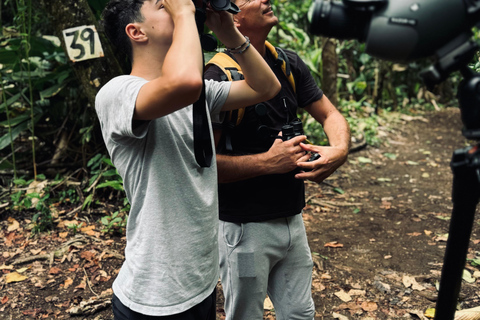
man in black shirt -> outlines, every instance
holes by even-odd
[[[243,118],[233,125],[216,126],[217,162],[219,180],[220,222],[219,236],[221,279],[224,291],[227,320],[261,320],[263,316],[263,303],[267,293],[274,305],[277,319],[313,319],[315,310],[311,293],[312,261],[301,213],[305,205],[304,180],[311,180],[319,183],[329,176],[347,160],[350,137],[349,128],[345,119],[317,86],[306,65],[294,51],[284,50],[283,62],[288,60],[287,69],[291,70],[294,80],[289,82],[289,73],[282,70],[281,61],[276,57],[279,53],[266,40],[271,28],[279,22],[274,14],[269,0],[237,0],[236,3],[241,10],[234,18],[237,27],[243,35],[247,36],[275,73],[282,86],[280,93],[272,99],[256,105],[245,108]],[[330,146],[317,146],[306,144],[303,135],[284,141],[277,137],[282,127],[296,119],[297,108],[303,108],[321,123],[329,140]],[[204,74],[207,79],[225,80],[224,70],[212,63]],[[318,160],[307,162],[310,156],[305,152],[317,153],[321,156]]]

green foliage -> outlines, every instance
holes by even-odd
[[[309,141],[316,145],[328,145],[328,140],[322,126],[312,117],[305,111],[301,110],[298,114],[298,116],[302,121],[305,134],[308,136]]]
[[[310,5],[309,1],[301,1],[295,0],[293,1],[277,0],[272,2],[272,6],[275,13],[279,19],[279,23],[270,33],[269,39],[274,45],[295,50],[302,57],[306,52],[310,52],[313,44],[317,41],[308,34],[306,27],[307,23],[306,14]]]
[[[359,136],[363,136],[368,144],[375,146],[378,145],[379,141],[377,134],[378,122],[378,115],[375,114],[371,105],[363,99],[359,101],[351,101],[341,100],[339,107],[343,114],[346,115],[346,119],[350,126],[352,136],[358,137]]]
[[[103,141],[95,145],[94,125],[96,125],[96,116],[93,108],[87,106],[88,102],[77,82],[75,74],[61,46],[58,38],[50,35],[53,29],[48,29],[49,22],[45,20],[46,16],[36,2],[17,0],[15,2],[5,1],[0,2],[10,4],[2,14],[3,19],[2,32],[0,36],[0,87],[1,91],[0,116],[0,152],[5,152],[8,147],[10,156],[0,157],[0,167],[13,168],[15,177],[18,169],[26,169],[29,163],[33,163],[35,176],[37,163],[46,163],[52,160],[52,156],[56,153],[61,136],[67,137],[69,152],[60,153],[59,161],[70,163],[78,161],[78,154],[82,154],[82,158],[86,158],[88,150],[103,148]]]
[[[83,204],[82,209],[88,208],[95,204],[97,199],[100,197],[99,193],[103,190],[109,192],[116,192],[116,198],[122,202],[117,205],[122,208],[115,212],[111,215],[107,215],[101,218],[101,222],[104,226],[103,232],[108,233],[123,233],[127,222],[130,205],[124,191],[123,185],[123,181],[117,170],[109,158],[101,154],[97,154],[87,164],[91,174],[89,181],[88,186],[84,191],[89,193]]]
[[[123,180],[109,158],[102,154],[98,154],[89,161],[88,166],[92,175],[89,181],[89,187],[84,191],[91,192],[87,197],[83,205],[83,208],[90,206],[95,199],[94,195],[97,190],[102,189],[114,190],[118,191],[118,196],[123,199],[121,206],[121,210],[115,212],[111,215],[107,215],[101,218],[100,220],[104,227],[102,232],[109,233],[124,233],[127,222],[130,205],[124,193],[123,184]]]
[[[126,198],[121,177],[107,156],[103,142],[98,133],[99,129],[94,109],[83,95],[71,66],[57,38],[52,36],[53,29],[47,17],[35,1],[27,0],[0,0],[2,31],[0,38],[0,170],[13,170],[11,202],[13,210],[32,213],[33,232],[42,232],[52,227],[52,213],[56,205],[81,205],[82,210],[94,210],[109,202],[115,202],[116,208],[100,219],[106,233],[124,232],[130,206]],[[433,107],[430,100],[436,100],[440,107],[456,104],[454,94],[462,77],[457,73],[452,74],[444,86],[440,86],[432,93],[428,93],[418,75],[431,61],[419,61],[403,65],[377,59],[365,53],[365,45],[353,40],[337,41],[338,71],[337,87],[338,99],[338,108],[346,118],[354,136],[362,135],[371,146],[379,143],[377,129],[383,113],[393,110],[414,114]],[[322,38],[307,33],[307,11],[312,1],[292,0],[272,0],[273,8],[280,22],[270,33],[269,39],[274,45],[293,50],[303,59],[320,87],[322,87]],[[49,163],[56,152],[61,137],[67,137],[68,151],[61,156],[60,164],[72,165],[80,177],[76,187],[68,183],[67,173],[62,173],[48,182],[40,191],[30,192],[32,182],[46,181],[43,172],[36,174],[37,163]],[[313,143],[320,145],[329,144],[322,127],[306,112],[299,112],[306,134]],[[98,19],[108,0],[88,0],[89,4]],[[33,162],[33,175],[18,179],[17,171],[30,169]],[[478,59],[471,66],[475,71],[480,71],[480,63]],[[74,226],[71,231],[76,232],[80,226]],[[479,35],[477,30],[474,35],[477,41]]]
[[[102,12],[108,2],[108,0],[88,0],[88,2],[97,19],[100,19],[101,15]]]
[[[470,263],[472,266],[479,267],[480,265],[480,258],[475,258],[477,259],[467,259]]]
[[[118,233],[122,234],[126,231],[125,230],[127,224],[128,216],[124,211],[123,209],[123,212],[116,211],[110,216],[104,216],[101,220],[102,225],[103,223],[104,228],[101,232],[113,234],[114,233]]]
[[[95,190],[103,188],[110,187],[116,190],[120,191],[124,191],[123,186],[123,181],[121,177],[111,161],[106,155],[98,154],[88,161],[87,167],[90,169],[91,176],[89,182],[89,188],[85,191]]]
[[[74,235],[77,234],[79,229],[83,226],[83,222],[79,223],[81,224],[72,223],[67,225],[67,228],[71,230],[72,230],[72,231]]]
[[[34,180],[27,181],[23,179],[18,179],[14,182],[20,189],[11,194],[12,209],[18,211],[30,211],[33,213],[32,222],[32,233],[37,233],[46,231],[52,229],[53,225],[53,220],[50,208],[52,201],[50,193],[42,191],[38,192],[31,184]],[[36,178],[45,178],[40,175]]]

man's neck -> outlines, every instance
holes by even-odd
[[[132,69],[130,75],[137,76],[145,79],[150,81],[161,76],[163,66],[163,62],[165,58],[165,54],[159,54],[157,50],[157,52],[150,52],[153,48],[146,48],[146,47],[142,50],[138,50],[134,56],[133,60]]]
[[[264,31],[260,30],[248,30],[242,29],[240,26],[239,30],[242,34],[249,37],[251,43],[260,54],[263,58],[266,55],[265,42],[271,29],[271,28],[267,30]]]
[[[137,63],[133,63],[132,68],[130,75],[140,77],[149,81],[150,81],[157,78],[161,76],[162,65],[158,64],[151,64],[149,65]]]
[[[266,53],[265,43],[266,39],[266,37],[258,37],[252,36],[252,38],[249,37],[251,42],[251,43],[260,54],[263,57],[265,57]]]

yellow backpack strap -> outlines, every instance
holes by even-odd
[[[293,89],[295,93],[296,91],[295,81],[292,73],[291,72],[289,63],[288,58],[282,49],[278,48],[280,52],[280,57],[277,49],[272,44],[265,40],[265,44],[267,48],[272,54],[275,59],[278,60],[282,61],[281,69],[282,69]]]
[[[237,80],[232,74],[231,70],[236,70],[239,74],[243,75],[240,65],[229,56],[227,54],[223,53],[217,53],[213,58],[208,61],[206,65],[206,69],[212,65],[215,65],[221,69],[228,78],[229,81],[233,81]]]
[[[221,69],[229,81],[235,81],[243,79],[243,74],[240,65],[235,61],[231,57],[224,53],[217,53],[213,58],[208,61],[206,65],[206,69],[212,65],[215,65]],[[236,110],[230,111],[227,114],[227,119],[234,127],[240,124],[243,118],[245,111],[244,107]],[[236,122],[231,118],[235,119],[236,117]]]

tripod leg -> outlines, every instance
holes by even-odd
[[[453,208],[449,231],[440,284],[440,289],[436,307],[435,320],[453,320],[455,313],[459,294],[461,286],[462,277],[469,245],[469,241],[472,230],[476,208],[480,197],[479,165],[480,159],[477,149],[473,148],[456,150],[452,159],[451,165],[454,177],[453,182],[453,190],[452,194]]]

